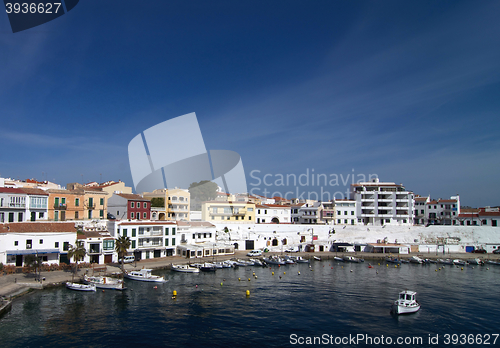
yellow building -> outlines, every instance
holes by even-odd
[[[164,207],[152,207],[152,213],[155,217],[154,220],[179,221],[190,221],[190,194],[188,190],[175,188],[173,189],[157,189],[150,193],[146,192],[143,193],[143,197],[150,200],[153,198],[164,198]]]
[[[202,203],[202,220],[210,222],[245,223],[255,223],[255,203],[249,202],[240,202],[208,201]]]
[[[48,219],[51,221],[57,221],[80,220],[85,219],[84,215],[83,194],[74,191],[55,189],[50,189],[46,192],[49,194],[48,213]]]

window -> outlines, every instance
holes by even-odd
[[[104,198],[100,198],[100,205],[103,206],[104,206]]]
[[[134,249],[136,248],[136,240],[132,240],[131,243],[131,248]]]
[[[44,217],[44,213],[43,212],[39,212],[39,219],[43,219]]]
[[[80,202],[80,199],[79,198],[75,198],[75,206],[78,207]]]
[[[23,222],[23,214],[21,211],[18,215],[18,222]]]
[[[146,208],[147,210],[147,202],[144,202],[143,206],[145,210]]]
[[[354,211],[351,211],[351,215],[354,215]]]
[[[172,246],[175,246],[175,238],[172,238]]]
[[[104,216],[104,210],[100,210],[100,217],[103,218]]]
[[[131,219],[134,219],[135,215],[134,212],[132,212],[130,213]]]
[[[123,229],[123,233],[122,231],[124,237],[127,237],[127,229]]]
[[[176,229],[174,228],[172,228],[172,235],[175,235]]]
[[[61,199],[61,205],[64,206],[66,205],[66,199],[67,198],[63,197]]]
[[[165,228],[165,235],[168,236],[169,234],[169,228]]]
[[[143,219],[146,219],[147,218],[147,214],[145,211],[143,214]]]
[[[257,211],[257,214],[261,214],[261,212],[259,208]]]
[[[39,242],[39,244],[43,244],[43,239],[40,239]]]
[[[55,246],[53,247],[58,248],[59,248],[59,242],[55,242]]]
[[[17,246],[18,246],[18,241],[14,241],[14,245]]]
[[[169,246],[169,241],[166,237],[165,240],[165,246]]]
[[[135,207],[135,203],[133,202],[130,203],[132,209],[133,208]]]
[[[247,208],[248,213],[249,212],[253,212],[253,208]]]
[[[78,219],[79,217],[79,213],[77,210],[75,213],[75,219]]]
[[[114,240],[104,240],[103,243],[103,250],[113,250],[114,248]]]
[[[69,249],[69,242],[63,242],[63,251],[68,251]]]
[[[54,213],[54,221],[58,221],[59,217],[59,213],[60,212],[56,211]]]
[[[93,198],[89,198],[89,207],[92,208],[94,207]]]

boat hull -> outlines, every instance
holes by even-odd
[[[72,283],[68,282],[67,284],[66,282],[66,287],[71,290],[82,291],[96,291],[96,289],[95,285],[80,284],[76,283]]]
[[[411,306],[399,305],[395,303],[394,305],[393,303],[392,310],[391,308],[392,313],[400,315],[403,314],[409,314],[417,312],[420,308],[420,305]]]

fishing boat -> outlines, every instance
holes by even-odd
[[[440,263],[446,265],[453,265],[453,261],[449,259],[438,259],[438,263]]]
[[[314,260],[319,261],[321,261],[321,258],[317,256],[313,256]]]
[[[476,258],[474,259],[468,260],[469,265],[482,265],[483,263],[483,261],[478,258]]]
[[[466,261],[458,259],[454,259],[453,262],[454,265],[463,266],[467,264]]]
[[[203,263],[199,268],[200,271],[207,272],[215,272],[217,268],[216,268],[214,264],[208,263]]]
[[[305,259],[301,256],[295,256],[291,258],[297,263],[308,263],[311,262],[307,259]]]
[[[395,257],[386,257],[385,261],[389,263],[391,263],[400,264],[401,262],[401,260],[400,260]]]
[[[410,256],[410,260],[409,258],[410,263],[422,264],[423,262],[423,260],[417,256],[412,256],[411,258]]]
[[[125,290],[126,288],[122,279],[112,278],[113,277],[99,276],[92,276],[84,275],[84,284],[95,285],[96,288],[107,289],[121,290]]]
[[[340,262],[344,262],[343,258],[335,256],[334,259],[336,261]]]
[[[276,265],[285,265],[286,263],[281,258],[274,256],[272,256],[268,258],[264,258],[264,261],[269,264]]]
[[[81,291],[96,291],[96,286],[93,284],[83,284],[67,282],[66,285],[67,288],[72,290]]]
[[[361,259],[359,259],[353,256],[344,256],[343,259],[346,262],[358,263],[362,262]]]
[[[129,272],[125,271],[124,276],[126,278],[133,280],[149,282],[165,282],[164,278],[160,276],[152,275],[152,269],[142,269],[138,271],[133,271]]]
[[[172,271],[187,273],[199,273],[200,271],[198,268],[192,267],[188,265],[172,265],[171,268]]]
[[[407,314],[417,312],[420,308],[420,304],[416,300],[416,292],[408,290],[406,290],[399,293],[399,297],[392,305],[391,312],[395,314]]]

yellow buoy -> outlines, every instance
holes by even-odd
[[[253,276],[255,276],[255,272],[253,272]]]
[[[251,281],[251,278],[248,278],[248,281]]]
[[[397,265],[395,265],[395,268],[397,268]]]
[[[437,272],[437,268],[435,271]]]
[[[241,281],[241,278],[238,278],[239,281]]]
[[[274,276],[274,272],[272,272],[273,277]]]
[[[284,276],[286,273],[287,272],[284,272]]]
[[[221,282],[220,285],[223,286],[223,282]]]
[[[248,290],[246,290],[246,295],[247,297],[250,296],[250,291]]]
[[[380,263],[377,264],[380,266]]]
[[[386,264],[386,267],[388,267],[388,264]]]
[[[463,270],[463,267],[460,269]]]
[[[300,275],[300,271],[298,271],[298,275]]]

